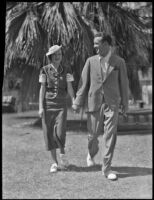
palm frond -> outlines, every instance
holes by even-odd
[[[123,50],[123,55],[125,58],[129,57],[130,54],[143,55],[145,51],[146,53],[146,49],[145,47],[149,45],[150,40],[147,36],[143,31],[145,27],[143,23],[139,20],[139,17],[134,14],[135,13],[129,11],[129,12],[125,10],[125,11],[120,8],[116,7],[110,7],[112,15],[110,17],[110,23],[117,41],[118,41],[120,37],[122,42],[123,40],[123,46],[128,53],[124,53],[124,51]]]
[[[77,24],[78,22],[75,14],[74,9],[71,3],[61,3],[58,2],[53,5],[47,4],[46,4],[43,11],[41,21],[43,27],[50,33],[52,33],[53,34],[49,34],[49,44],[51,40],[51,43],[62,42],[65,46],[73,36],[75,31],[77,30]]]
[[[34,63],[35,63],[36,66],[38,62],[38,60],[42,59],[42,54],[47,50],[43,47],[46,45],[46,36],[42,29],[38,19],[38,16],[36,16],[34,10],[32,10],[26,7],[27,9],[21,12],[21,10],[18,12],[14,12],[11,18],[6,21],[8,22],[7,26],[6,37],[6,49],[7,65],[10,61],[9,67],[13,58],[21,57],[25,57],[27,62]],[[14,56],[10,56],[9,51],[12,51]],[[40,47],[41,49],[43,51],[40,51]],[[38,55],[36,54],[39,53]],[[40,57],[39,59],[37,58]]]

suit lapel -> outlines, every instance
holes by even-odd
[[[112,64],[114,64],[113,59],[114,58],[112,54],[109,59],[108,66],[107,70],[106,75],[104,78],[103,83],[104,83],[112,71],[114,70],[115,66]]]
[[[101,75],[102,81],[103,79],[101,69],[100,58],[99,60],[99,56],[98,54],[95,58],[95,65],[97,68],[98,74]]]

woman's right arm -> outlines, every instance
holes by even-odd
[[[40,91],[39,96],[39,116],[42,117],[44,110],[43,104],[45,95],[46,89],[45,83],[41,83]]]

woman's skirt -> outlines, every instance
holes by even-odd
[[[51,106],[50,108],[46,109],[45,110],[43,114],[42,121],[42,125],[46,147],[46,148],[49,152],[50,150],[59,148],[60,149],[65,147],[66,133],[66,127],[67,111],[67,107],[65,106],[60,107],[56,108],[55,106],[53,107]]]

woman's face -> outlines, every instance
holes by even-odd
[[[55,52],[52,56],[52,62],[59,64],[62,60],[62,52],[60,48],[59,50]]]

